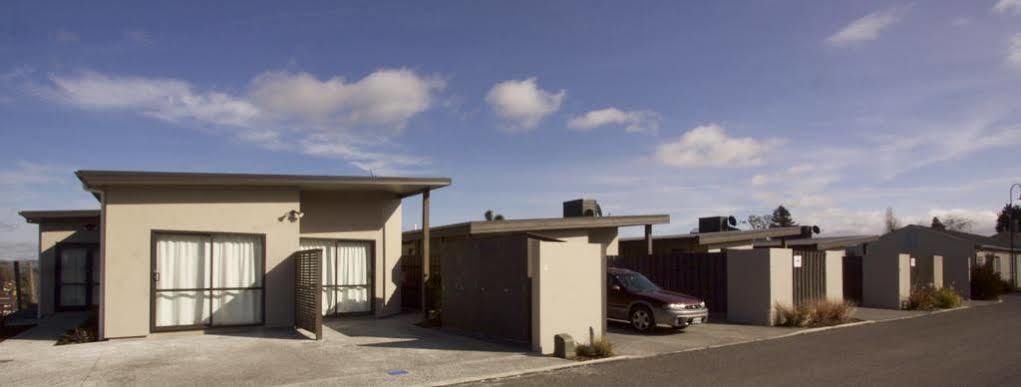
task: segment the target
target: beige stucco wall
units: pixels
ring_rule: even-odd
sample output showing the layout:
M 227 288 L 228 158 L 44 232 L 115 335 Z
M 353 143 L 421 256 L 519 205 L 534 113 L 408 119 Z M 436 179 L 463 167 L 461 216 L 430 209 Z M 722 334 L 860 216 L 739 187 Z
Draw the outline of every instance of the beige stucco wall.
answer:
M 600 245 L 602 257 L 619 254 L 619 244 L 618 229 L 614 227 L 612 228 L 586 229 L 574 230 L 560 230 L 536 232 L 538 234 L 570 242 L 592 243 Z
M 943 257 L 938 255 L 933 256 L 933 277 L 934 285 L 936 289 L 942 288 L 944 285 L 944 277 L 943 273 L 944 267 Z
M 95 230 L 85 230 L 86 223 L 57 223 L 55 224 L 39 224 L 39 279 L 38 283 L 39 299 L 39 315 L 44 316 L 54 313 L 55 307 L 55 294 L 54 289 L 56 281 L 56 275 L 55 271 L 56 263 L 55 248 L 58 243 L 99 243 L 98 224 Z
M 364 192 L 360 193 L 344 192 L 303 192 L 300 198 L 302 211 L 304 215 L 300 222 L 300 237 L 365 240 L 375 242 L 374 283 L 374 308 L 377 316 L 400 313 L 401 304 L 398 292 L 401 277 L 399 262 L 401 255 L 401 218 L 402 204 L 401 199 L 392 194 Z
M 844 300 L 843 289 L 843 263 L 844 251 L 825 251 L 826 299 L 837 302 L 841 302 Z
M 554 335 L 564 333 L 570 334 L 577 343 L 588 344 L 590 333 L 599 339 L 604 334 L 605 314 L 605 304 L 603 293 L 605 286 L 605 270 L 603 264 L 605 260 L 601 258 L 603 247 L 599 244 L 576 241 L 566 242 L 539 242 L 538 253 L 531 255 L 530 267 L 532 282 L 532 340 L 533 350 L 546 354 L 552 353 L 554 348 Z
M 727 319 L 732 322 L 761 325 L 773 325 L 775 321 L 775 305 L 793 305 L 793 253 L 791 249 L 766 248 L 749 250 L 732 250 L 727 253 L 727 278 L 728 301 Z
M 293 268 L 286 259 L 298 248 L 299 224 L 283 218 L 289 210 L 299 210 L 299 192 L 293 189 L 202 189 L 123 187 L 105 191 L 105 279 L 104 305 L 105 337 L 112 338 L 148 335 L 150 327 L 151 234 L 153 230 L 252 233 L 265 234 L 265 311 L 266 325 L 274 328 L 293 325 Z

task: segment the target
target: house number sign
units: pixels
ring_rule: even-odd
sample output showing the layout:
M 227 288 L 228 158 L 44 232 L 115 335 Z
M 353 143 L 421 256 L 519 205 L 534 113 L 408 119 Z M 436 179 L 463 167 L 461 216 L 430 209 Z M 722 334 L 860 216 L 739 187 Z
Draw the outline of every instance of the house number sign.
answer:
M 799 268 L 802 267 L 802 256 L 798 255 L 794 255 L 793 258 L 793 265 L 795 268 Z

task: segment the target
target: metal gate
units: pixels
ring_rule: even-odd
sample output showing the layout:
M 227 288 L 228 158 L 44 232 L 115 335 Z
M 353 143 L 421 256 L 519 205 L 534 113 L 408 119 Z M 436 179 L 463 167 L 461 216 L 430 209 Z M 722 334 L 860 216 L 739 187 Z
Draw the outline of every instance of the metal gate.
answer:
M 862 304 L 863 280 L 863 256 L 856 256 L 848 255 L 843 258 L 843 291 L 845 300 L 853 302 L 857 305 Z
M 306 330 L 315 334 L 316 340 L 322 340 L 322 261 L 321 250 L 316 249 L 295 252 L 292 256 L 295 266 L 295 326 Z
M 813 300 L 826 299 L 825 251 L 810 251 L 803 250 L 794 252 L 793 279 L 793 296 L 795 305 L 800 305 Z
M 910 283 L 912 289 L 916 289 L 933 286 L 934 280 L 934 267 L 933 263 L 934 259 L 932 256 L 924 257 L 915 257 L 911 256 L 909 261 L 910 269 Z

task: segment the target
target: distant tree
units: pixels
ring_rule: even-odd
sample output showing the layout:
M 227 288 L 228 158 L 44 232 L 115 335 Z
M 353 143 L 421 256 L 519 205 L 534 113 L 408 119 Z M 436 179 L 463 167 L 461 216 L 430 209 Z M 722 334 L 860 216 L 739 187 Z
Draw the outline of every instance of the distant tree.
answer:
M 779 205 L 773 212 L 770 218 L 769 228 L 784 227 L 788 227 L 797 226 L 797 224 L 792 217 L 790 212 L 782 205 Z
M 950 215 L 944 217 L 944 221 L 945 229 L 950 231 L 967 232 L 971 232 L 973 227 L 974 222 L 972 220 L 961 217 Z
M 895 215 L 893 211 L 892 207 L 887 207 L 884 219 L 885 233 L 890 233 L 900 228 L 901 224 L 899 220 Z
M 488 210 L 484 213 L 484 217 L 486 221 L 496 221 L 503 220 L 505 219 L 503 215 L 501 214 L 497 214 L 492 210 Z
M 749 215 L 746 220 L 742 221 L 743 224 L 747 224 L 752 230 L 768 229 L 772 221 L 772 214 L 765 214 L 763 215 Z
M 1021 232 L 1021 205 L 1014 205 L 1012 208 L 1009 204 L 1004 206 L 999 213 L 997 218 L 996 229 L 997 232 L 1005 232 L 1009 231 L 1010 217 L 1010 213 L 1012 210 L 1015 223 L 1014 232 Z
M 933 229 L 942 230 L 946 230 L 946 226 L 942 223 L 938 217 L 933 217 L 932 222 L 930 227 Z

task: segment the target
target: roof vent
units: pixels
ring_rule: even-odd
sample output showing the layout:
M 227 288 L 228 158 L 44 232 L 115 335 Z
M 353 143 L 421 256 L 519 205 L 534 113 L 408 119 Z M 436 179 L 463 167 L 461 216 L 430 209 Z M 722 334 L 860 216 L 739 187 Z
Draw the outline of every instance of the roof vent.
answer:
M 715 216 L 711 217 L 703 217 L 699 218 L 699 226 L 698 230 L 700 233 L 730 231 L 738 231 L 736 219 L 732 216 Z
M 567 218 L 570 217 L 601 217 L 602 213 L 601 208 L 595 199 L 577 199 L 563 202 L 563 217 Z

